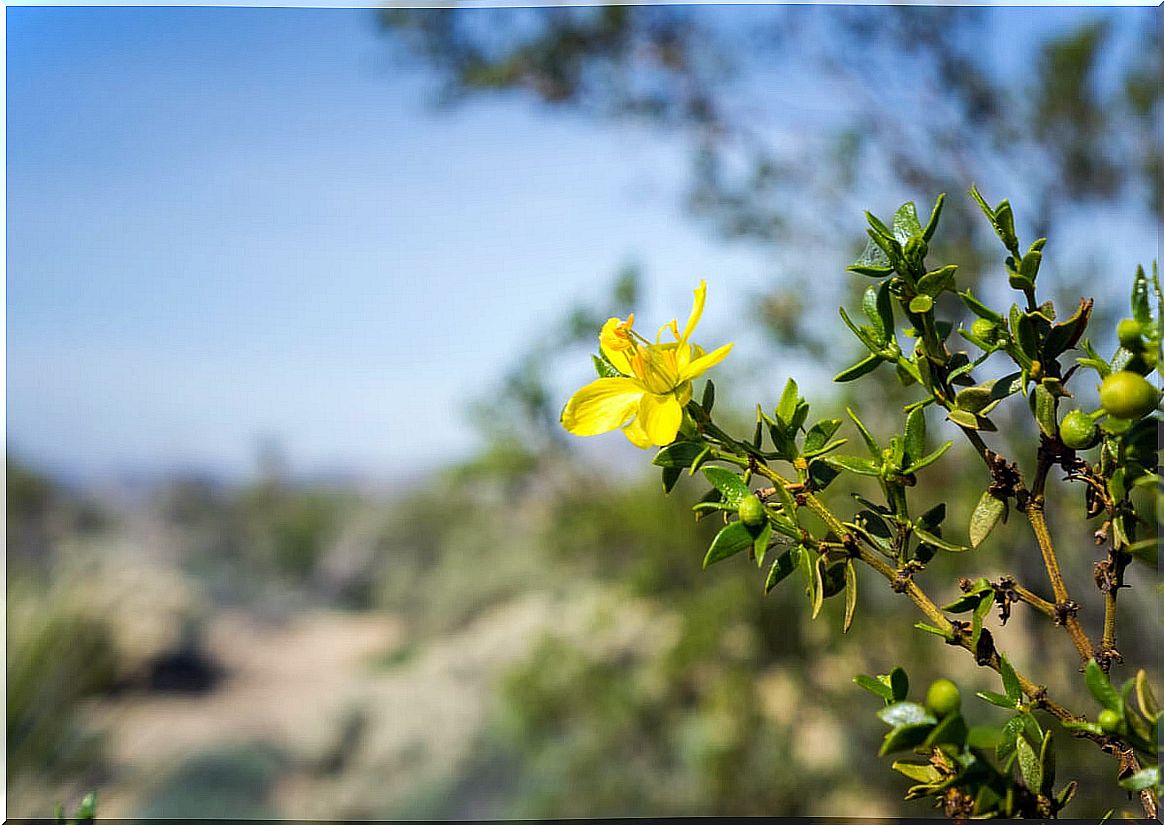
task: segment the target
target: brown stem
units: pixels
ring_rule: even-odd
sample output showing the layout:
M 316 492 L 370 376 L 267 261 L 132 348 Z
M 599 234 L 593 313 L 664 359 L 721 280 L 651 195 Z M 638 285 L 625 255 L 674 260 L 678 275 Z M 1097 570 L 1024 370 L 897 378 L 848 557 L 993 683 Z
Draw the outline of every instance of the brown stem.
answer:
M 1024 489 L 1020 477 L 1016 480 L 1013 493 L 1020 507 L 1025 513 L 1037 541 L 1056 601 L 1051 616 L 1056 622 L 1064 625 L 1077 651 L 1084 661 L 1094 656 L 1092 644 L 1074 613 L 1076 607 L 1070 598 L 1060 568 L 1044 513 L 1045 500 L 1044 493 L 1047 476 L 1054 461 L 1052 452 L 1041 444 L 1038 455 L 1038 464 L 1030 492 Z M 981 437 L 975 430 L 961 428 L 969 440 L 993 474 L 997 464 L 997 457 L 986 446 Z
M 1051 618 L 1055 618 L 1056 614 L 1055 605 L 1039 596 L 1026 588 L 1014 582 L 1010 588 L 1016 598 Z
M 1056 600 L 1055 609 L 1057 622 L 1061 622 L 1066 628 L 1078 652 L 1084 661 L 1094 656 L 1092 645 L 1076 616 L 1071 609 L 1074 603 L 1070 600 L 1057 559 L 1043 510 L 1044 501 L 1041 492 L 1027 501 L 1026 514 L 1040 549 Z
M 881 557 L 855 538 L 829 508 L 814 495 L 761 463 L 755 467 L 755 472 L 795 493 L 796 501 L 818 515 L 831 530 L 838 535 L 855 556 L 877 572 L 897 591 L 904 593 L 937 628 L 953 638 L 953 624 L 911 576 L 891 567 Z M 1030 698 L 1032 705 L 1047 712 L 1060 721 L 1079 720 L 1078 716 L 1046 695 L 1046 688 L 1016 670 L 1015 676 L 1024 695 Z M 1073 731 L 1073 735 L 1094 741 L 1106 752 L 1125 762 L 1128 758 L 1127 749 L 1120 746 L 1119 742 L 1105 735 L 1082 731 Z M 978 659 L 979 653 L 965 635 L 959 635 L 955 643 L 974 655 L 981 665 L 1000 673 L 1002 665 L 998 650 L 992 649 L 987 659 Z M 1058 608 L 1019 585 L 1014 586 L 1015 595 L 1038 609 L 1048 606 L 1053 613 Z M 1148 788 L 1139 794 L 1145 811 L 1150 819 L 1156 819 L 1157 804 L 1155 792 Z

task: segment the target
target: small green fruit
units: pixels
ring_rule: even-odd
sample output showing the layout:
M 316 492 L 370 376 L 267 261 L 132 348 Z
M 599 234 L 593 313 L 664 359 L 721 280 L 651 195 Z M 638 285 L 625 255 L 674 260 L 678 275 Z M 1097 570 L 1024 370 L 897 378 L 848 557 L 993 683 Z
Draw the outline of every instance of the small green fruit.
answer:
M 998 334 L 998 329 L 996 325 L 988 319 L 982 318 L 978 318 L 972 324 L 970 330 L 971 334 L 977 338 L 987 343 L 993 343 L 997 340 Z
M 740 503 L 738 507 L 738 512 L 741 522 L 747 526 L 752 527 L 758 527 L 766 522 L 767 516 L 763 503 L 754 495 L 747 495 Z
M 1120 344 L 1126 348 L 1133 351 L 1142 348 L 1143 342 L 1141 337 L 1142 333 L 1142 328 L 1139 322 L 1130 318 L 1120 320 L 1117 326 L 1117 336 Z
M 959 689 L 953 681 L 945 678 L 940 678 L 931 683 L 927 692 L 925 703 L 927 708 L 939 718 L 943 718 L 957 712 L 960 708 L 961 697 Z
M 1099 430 L 1093 418 L 1079 409 L 1068 412 L 1059 426 L 1059 435 L 1064 445 L 1074 450 L 1084 450 L 1095 446 L 1099 439 Z
M 1118 733 L 1122 723 L 1122 719 L 1118 713 L 1110 709 L 1105 709 L 1098 714 L 1098 723 L 1100 727 L 1105 733 L 1112 734 Z
M 1125 419 L 1138 419 L 1152 412 L 1156 407 L 1160 399 L 1160 392 L 1142 375 L 1126 370 L 1113 373 L 1105 378 L 1099 388 L 1099 400 L 1106 412 L 1114 418 Z

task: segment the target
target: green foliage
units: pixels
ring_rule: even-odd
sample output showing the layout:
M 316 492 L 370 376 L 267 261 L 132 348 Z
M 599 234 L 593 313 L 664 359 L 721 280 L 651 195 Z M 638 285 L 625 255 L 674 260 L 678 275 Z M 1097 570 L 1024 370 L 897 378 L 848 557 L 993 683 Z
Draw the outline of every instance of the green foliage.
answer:
M 856 681 L 887 704 L 878 714 L 890 727 L 879 754 L 913 750 L 930 761 L 893 766 L 918 782 L 906 798 L 929 797 L 950 816 L 1055 816 L 1074 794 L 1074 782 L 1055 790 L 1055 739 L 1034 714 L 1048 710 L 1069 732 L 1090 737 L 1114 754 L 1112 739 L 1155 759 L 1157 715 L 1129 714 L 1126 698 L 1144 681 L 1129 680 L 1121 694 L 1108 681 L 1107 670 L 1121 656 L 1114 648 L 1116 595 L 1129 562 L 1150 555 L 1146 532 L 1156 535 L 1156 508 L 1137 507 L 1130 490 L 1160 487 L 1155 446 L 1159 393 L 1143 378 L 1159 364 L 1161 295 L 1157 276 L 1137 271 L 1131 292 L 1135 336 L 1125 322 L 1121 344 L 1112 359 L 1102 359 L 1084 339 L 1094 304 L 1087 298 L 1062 322 L 1052 301 L 1038 302 L 1036 290 L 1046 238 L 1022 251 L 1010 202 L 991 206 L 973 186 L 970 192 L 1005 249 L 1008 285 L 1024 298 L 1003 312 L 956 288 L 956 265 L 931 267 L 925 262 L 945 201 L 939 196 L 923 229 L 912 201 L 901 206 L 888 224 L 867 211 L 868 246 L 851 270 L 881 282 L 865 291 L 862 308 L 867 324 L 856 324 L 842 306 L 841 319 L 869 354 L 833 379 L 841 384 L 863 379 L 883 363 L 892 364 L 903 385 L 921 396 L 906 404 L 899 431 L 878 439 L 853 409 L 848 412 L 869 456 L 838 453 L 840 420 L 824 419 L 809 425 L 810 405 L 791 378 L 770 410 L 757 404 L 755 431 L 749 440 L 735 439 L 713 420 L 714 389 L 688 401 L 678 440 L 655 455 L 667 493 L 674 489 L 683 469 L 700 470 L 711 487 L 693 507 L 697 518 L 717 515 L 723 524 L 706 551 L 704 567 L 746 553 L 760 565 L 771 551 L 776 555 L 763 582 L 765 594 L 799 571 L 809 615 L 816 619 L 826 599 L 845 592 L 842 629 L 848 632 L 858 607 L 856 564 L 861 563 L 881 575 L 893 591 L 906 594 L 928 619 L 914 626 L 971 652 L 977 664 L 999 671 L 1004 692 L 979 691 L 978 697 L 1013 714 L 998 725 L 971 727 L 961 715 L 958 688 L 948 680 L 935 681 L 925 706 L 907 701 L 904 671 Z M 1087 687 L 1106 709 L 1099 725 L 1082 722 L 1013 668 L 984 622 L 997 604 L 1004 623 L 1014 601 L 1023 601 L 1066 630 L 1078 654 L 1090 657 L 1096 649 L 1076 617 L 1079 605 L 1070 599 L 1044 515 L 1048 475 L 1055 466 L 1086 487 L 1088 517 L 1107 515 L 1097 538 L 1108 545 L 1108 557 L 1095 568 L 1106 620 L 1098 654 L 1086 667 Z M 1010 511 L 1012 504 L 1029 522 L 1055 594 L 1052 603 L 1013 581 L 961 578 L 962 596 L 939 608 L 916 582 L 936 556 L 978 548 Z M 928 448 L 926 411 L 940 410 L 978 452 L 990 482 L 969 517 L 968 546 L 942 535 L 945 502 L 915 517 L 910 506 L 920 474 L 939 462 L 953 443 Z M 993 419 L 1005 401 L 1021 394 L 1037 431 L 1036 466 L 1030 486 L 1017 466 L 989 448 L 980 434 L 998 431 Z M 1059 407 L 1083 367 L 1107 376 L 1099 393 L 1106 412 L 1087 413 L 1088 422 L 1103 419 L 1102 436 L 1060 433 Z M 820 494 L 839 480 L 851 481 L 876 479 L 882 500 L 851 493 L 862 509 L 852 516 L 841 514 Z M 938 298 L 957 299 L 984 323 L 965 337 L 981 354 L 953 348 L 954 322 L 940 315 Z M 1156 774 L 1127 775 L 1128 758 L 1122 757 L 1121 786 L 1151 794 Z M 1106 390 L 1117 381 L 1149 388 L 1129 401 Z M 1010 361 L 1002 378 L 975 379 L 990 359 Z M 1076 454 L 1078 450 L 1101 448 L 1094 465 Z M 1072 366 L 1062 362 L 1077 346 L 1087 355 Z M 910 353 L 898 344 L 898 331 L 914 342 Z M 1154 800 L 1144 796 L 1145 811 L 1154 813 Z
M 90 825 L 95 821 L 97 806 L 97 792 L 90 792 L 83 797 L 71 818 L 65 818 L 63 805 L 58 803 L 54 816 L 54 825 Z

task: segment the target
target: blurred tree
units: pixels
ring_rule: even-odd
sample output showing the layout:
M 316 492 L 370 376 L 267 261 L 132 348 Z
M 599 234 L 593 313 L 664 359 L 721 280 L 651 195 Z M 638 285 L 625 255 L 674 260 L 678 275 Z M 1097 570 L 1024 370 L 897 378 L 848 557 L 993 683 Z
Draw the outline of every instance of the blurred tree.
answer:
M 872 184 L 883 192 L 929 198 L 941 191 L 962 193 L 970 181 L 1011 191 L 1038 235 L 1047 235 L 1076 206 L 1117 201 L 1160 217 L 1160 128 L 1162 124 L 1160 34 L 1150 10 L 1126 10 L 1117 17 L 1083 13 L 1078 27 L 1033 40 L 1004 34 L 1019 21 L 1029 33 L 1038 29 L 1016 9 L 807 6 L 716 9 L 664 6 L 603 6 L 524 9 L 386 9 L 380 21 L 406 53 L 432 68 L 440 82 L 439 99 L 446 104 L 485 94 L 520 93 L 542 104 L 596 118 L 631 119 L 683 136 L 692 151 L 687 206 L 723 235 L 768 244 L 795 242 L 801 260 L 822 249 L 834 255 L 838 229 L 850 232 Z M 784 284 L 756 302 L 759 317 L 780 344 L 819 354 L 826 345 L 795 297 L 810 273 L 789 270 Z M 964 263 L 959 285 L 969 286 L 987 262 L 968 198 L 949 200 L 944 246 Z M 789 94 L 791 85 L 812 90 Z M 1008 61 L 992 59 L 1006 49 Z

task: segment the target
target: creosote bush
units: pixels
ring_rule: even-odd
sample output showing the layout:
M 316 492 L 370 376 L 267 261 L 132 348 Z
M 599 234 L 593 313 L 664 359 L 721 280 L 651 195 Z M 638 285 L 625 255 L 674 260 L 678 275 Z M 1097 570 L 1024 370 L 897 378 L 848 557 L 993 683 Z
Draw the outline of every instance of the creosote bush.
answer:
M 867 455 L 845 453 L 839 418 L 809 422 L 809 405 L 790 378 L 773 410 L 757 404 L 755 430 L 745 439 L 730 435 L 714 421 L 715 386 L 707 380 L 697 398 L 692 383 L 730 354 L 730 342 L 706 352 L 691 339 L 705 306 L 706 282 L 696 289 L 693 309 L 683 329 L 673 320 L 651 340 L 636 331 L 634 316 L 608 319 L 599 334 L 600 352 L 592 357 L 599 377 L 573 395 L 562 410 L 561 425 L 578 436 L 621 430 L 635 446 L 660 448 L 653 460 L 669 493 L 684 474 L 701 474 L 711 487 L 694 507 L 696 519 L 717 515 L 724 523 L 705 553 L 704 567 L 741 554 L 766 570 L 764 593 L 797 574 L 814 619 L 826 598 L 844 595 L 843 632 L 848 630 L 858 610 L 858 580 L 869 575 L 910 600 L 925 618 L 913 627 L 961 649 L 1000 676 L 1001 692 L 979 692 L 975 697 L 1006 711 L 996 724 L 970 726 L 962 714 L 963 698 L 957 684 L 943 677 L 930 685 L 922 702 L 911 701 L 909 680 L 902 666 L 880 676 L 857 675 L 853 680 L 885 703 L 877 714 L 889 727 L 880 754 L 911 753 L 917 758 L 892 765 L 914 783 L 905 798 L 926 798 L 951 817 L 1056 817 L 1076 793 L 1076 782 L 1058 779 L 1055 743 L 1060 736 L 1084 737 L 1113 758 L 1112 797 L 1135 796 L 1147 817 L 1157 817 L 1159 707 L 1142 668 L 1118 686 L 1109 676 L 1124 661 L 1117 644 L 1118 598 L 1129 564 L 1157 565 L 1159 392 L 1149 377 L 1159 373 L 1162 292 L 1155 265 L 1150 279 L 1140 267 L 1132 280 L 1131 315 L 1117 324 L 1118 349 L 1104 359 L 1086 337 L 1094 300 L 1081 299 L 1068 315 L 1036 295 L 1046 238 L 1021 248 L 1008 200 L 992 207 L 972 186 L 970 193 L 1005 248 L 1005 276 L 1020 298 L 1008 308 L 993 308 L 957 284 L 957 265 L 926 263 L 946 196 L 939 196 L 924 226 L 912 202 L 901 205 L 888 225 L 868 212 L 868 246 L 849 270 L 874 281 L 863 294 L 860 323 L 841 306 L 841 319 L 869 353 L 834 378 L 837 382 L 857 381 L 886 364 L 918 397 L 904 408 L 901 431 L 877 438 L 852 408 L 847 412 Z M 1065 631 L 1094 706 L 1068 709 L 1058 698 L 1072 686 L 1044 684 L 1015 669 L 983 620 L 996 608 L 1003 626 L 1019 604 Z M 1099 522 L 1092 536 L 1104 555 L 1094 566 L 1095 589 L 1088 595 L 1102 604 L 1102 635 L 1092 639 L 1079 621 L 1082 593 L 1069 594 L 1045 513 L 1047 484 L 1057 468 L 1066 483 L 1082 487 L 1085 518 Z M 927 412 L 938 411 L 961 432 L 981 459 L 983 489 L 964 532 L 945 523 L 945 501 L 917 515 L 909 507 L 921 473 L 943 458 L 954 442 L 927 444 Z M 1045 570 L 1051 597 L 1037 594 L 1035 582 L 972 576 L 973 552 L 1013 510 L 1027 521 Z M 1038 427 L 1031 473 L 989 446 L 992 410 L 1021 396 Z M 960 596 L 946 606 L 937 604 L 922 585 L 929 561 L 944 553 L 965 554 L 967 574 L 959 579 Z M 819 493 L 856 475 L 877 479 L 882 494 L 876 501 L 854 492 L 855 511 L 842 513 L 824 502 Z M 977 318 L 966 328 L 941 317 L 939 301 L 949 294 Z M 1072 389 L 1098 381 L 1098 409 L 1079 409 Z M 974 374 L 989 361 L 1008 363 L 1010 373 L 979 382 Z

